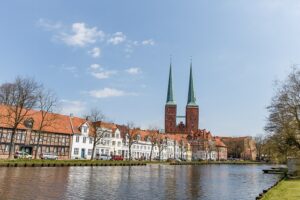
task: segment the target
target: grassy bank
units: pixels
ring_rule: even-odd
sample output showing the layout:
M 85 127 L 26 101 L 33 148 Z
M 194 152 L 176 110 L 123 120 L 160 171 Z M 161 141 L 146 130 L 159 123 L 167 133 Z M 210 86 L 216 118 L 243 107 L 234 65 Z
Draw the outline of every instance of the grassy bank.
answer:
M 136 161 L 115 161 L 89 160 L 23 160 L 20 159 L 16 160 L 0 160 L 0 167 L 49 167 L 70 166 L 139 166 L 146 165 L 146 162 Z
M 170 165 L 197 165 L 214 164 L 230 164 L 235 165 L 233 164 L 240 165 L 257 164 L 268 164 L 263 162 L 247 161 L 192 161 L 190 162 L 178 162 L 170 163 Z
M 284 179 L 277 185 L 271 189 L 264 195 L 262 199 L 265 200 L 299 200 L 300 198 L 300 179 Z
M 177 162 L 155 161 L 151 161 L 153 162 L 147 161 L 114 161 L 92 160 L 94 161 L 88 160 L 25 160 L 17 159 L 15 160 L 0 160 L 0 167 L 24 167 L 30 166 L 35 167 L 54 166 L 58 167 L 59 166 L 131 166 L 151 164 L 184 165 L 195 165 L 218 164 L 234 164 L 238 165 L 255 164 L 266 164 L 261 162 L 243 161 L 204 161 L 182 162 Z

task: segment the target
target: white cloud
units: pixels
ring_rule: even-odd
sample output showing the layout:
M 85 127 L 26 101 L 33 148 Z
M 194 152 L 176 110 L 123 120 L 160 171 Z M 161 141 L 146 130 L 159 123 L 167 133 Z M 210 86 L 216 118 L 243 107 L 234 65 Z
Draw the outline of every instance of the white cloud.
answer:
M 37 23 L 37 25 L 45 29 L 46 30 L 50 31 L 53 30 L 61 29 L 63 25 L 61 24 L 63 23 L 57 22 L 53 22 L 49 20 L 41 18 L 40 18 Z
M 108 43 L 113 43 L 111 44 L 115 45 L 119 44 L 125 41 L 126 40 L 126 36 L 121 32 L 116 32 L 112 37 L 108 39 Z
M 147 39 L 149 40 L 145 40 L 141 42 L 143 46 L 144 45 L 148 45 L 153 46 L 155 43 L 153 39 Z
M 99 57 L 101 53 L 101 49 L 99 47 L 95 47 L 88 52 L 91 56 L 95 58 Z
M 73 101 L 64 99 L 62 100 L 61 101 L 61 113 L 66 115 L 70 115 L 71 113 L 75 115 L 75 116 L 79 116 L 83 114 L 84 111 L 85 113 L 86 108 L 86 104 L 84 102 L 80 101 Z
M 134 67 L 127 69 L 126 72 L 132 75 L 135 75 L 141 73 L 141 72 L 140 68 Z
M 105 70 L 98 72 L 90 72 L 92 73 L 90 74 L 98 79 L 106 79 L 110 77 L 110 76 L 115 74 L 118 72 L 111 70 L 113 71 L 103 71 Z
M 97 69 L 101 67 L 99 64 L 92 64 L 91 63 L 90 68 L 95 69 Z
M 97 27 L 88 28 L 85 23 L 73 23 L 72 26 L 72 30 L 73 34 L 67 34 L 63 33 L 61 39 L 67 44 L 71 46 L 77 46 L 82 47 L 88 45 L 86 44 L 91 44 L 95 43 L 98 39 L 103 39 L 105 35 L 103 31 L 97 29 Z
M 133 93 L 128 93 L 124 91 L 112 88 L 103 88 L 105 89 L 95 90 L 89 91 L 88 94 L 93 97 L 97 98 L 101 98 L 116 97 L 124 96 L 129 95 L 136 95 Z
M 98 64 L 91 64 L 90 67 L 90 74 L 98 79 L 106 79 L 117 73 L 117 71 L 115 70 L 106 70 Z

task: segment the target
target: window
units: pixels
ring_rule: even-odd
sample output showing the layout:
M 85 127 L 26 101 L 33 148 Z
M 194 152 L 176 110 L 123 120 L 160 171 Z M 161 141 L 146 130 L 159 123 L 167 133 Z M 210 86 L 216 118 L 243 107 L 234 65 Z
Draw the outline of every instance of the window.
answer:
M 78 155 L 79 151 L 79 148 L 74 148 L 74 155 Z
M 88 149 L 88 155 L 92 155 L 92 149 Z
M 89 143 L 92 144 L 93 140 L 93 138 L 89 138 Z
M 84 126 L 83 127 L 83 133 L 87 133 L 88 131 L 88 127 Z
M 47 147 L 46 149 L 46 153 L 49 153 L 50 151 L 50 147 Z
M 114 141 L 112 141 L 112 145 L 115 146 L 116 142 Z
M 76 136 L 76 143 L 79 143 L 79 136 Z
M 119 146 L 121 146 L 121 142 L 119 140 L 118 145 Z
M 116 138 L 119 138 L 119 134 L 116 134 Z
M 83 143 L 86 143 L 86 137 L 83 137 Z
M 96 154 L 99 154 L 99 149 L 96 149 Z
M 9 150 L 9 145 L 5 145 L 5 151 L 8 152 Z

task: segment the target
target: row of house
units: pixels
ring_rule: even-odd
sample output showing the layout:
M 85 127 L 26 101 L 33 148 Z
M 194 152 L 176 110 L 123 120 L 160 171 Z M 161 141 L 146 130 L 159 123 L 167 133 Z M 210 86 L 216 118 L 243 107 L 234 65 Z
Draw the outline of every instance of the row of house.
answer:
M 150 158 L 165 160 L 169 158 L 176 159 L 188 159 L 187 155 L 190 150 L 192 159 L 198 160 L 201 159 L 223 160 L 227 159 L 226 147 L 219 138 L 213 137 L 208 131 L 203 130 L 203 139 L 201 140 L 185 134 L 174 134 L 158 133 L 160 138 L 160 143 L 153 144 L 150 136 L 153 131 L 136 128 L 130 130 L 125 126 L 112 123 L 102 122 L 96 127 L 97 131 L 106 131 L 99 143 L 96 144 L 94 155 L 95 158 L 102 154 L 111 155 L 122 155 L 125 159 L 129 159 L 129 131 L 133 131 L 135 136 L 134 140 L 131 145 L 131 155 L 133 159 L 142 159 L 149 160 Z M 44 152 L 56 154 L 61 159 L 90 159 L 92 154 L 95 130 L 88 119 L 52 113 L 47 114 L 50 123 L 41 130 L 40 127 L 41 121 L 41 111 L 30 110 L 24 119 L 19 125 L 13 139 L 13 145 L 14 152 L 19 151 L 24 151 L 30 154 L 35 158 L 39 158 L 39 155 Z M 6 114 L 8 110 L 6 105 L 0 105 L 0 158 L 8 158 L 12 135 L 12 125 Z

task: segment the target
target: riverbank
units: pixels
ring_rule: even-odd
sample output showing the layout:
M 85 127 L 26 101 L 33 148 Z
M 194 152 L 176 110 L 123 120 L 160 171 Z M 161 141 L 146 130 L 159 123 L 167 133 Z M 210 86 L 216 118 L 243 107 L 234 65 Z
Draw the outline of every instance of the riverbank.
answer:
M 269 164 L 264 162 L 248 161 L 192 161 L 190 162 L 170 162 L 170 165 L 197 165 L 214 164 L 225 164 L 236 165 L 234 164 L 240 165 L 257 164 Z
M 53 167 L 74 166 L 145 166 L 147 162 L 139 161 L 113 161 L 93 160 L 1 160 L 0 163 L 0 167 Z
M 284 179 L 277 185 L 271 189 L 266 193 L 264 195 L 262 199 L 263 200 L 286 200 L 284 199 L 292 200 L 296 200 L 300 199 L 300 179 Z
M 92 160 L 25 160 L 17 159 L 15 160 L 0 160 L 0 167 L 49 167 L 72 166 L 143 166 L 149 164 L 156 164 L 179 165 L 197 165 L 218 164 L 218 165 L 225 164 L 238 165 L 261 164 L 267 164 L 262 162 L 244 161 L 204 161 L 182 162 L 177 162 L 155 161 L 114 161 Z

